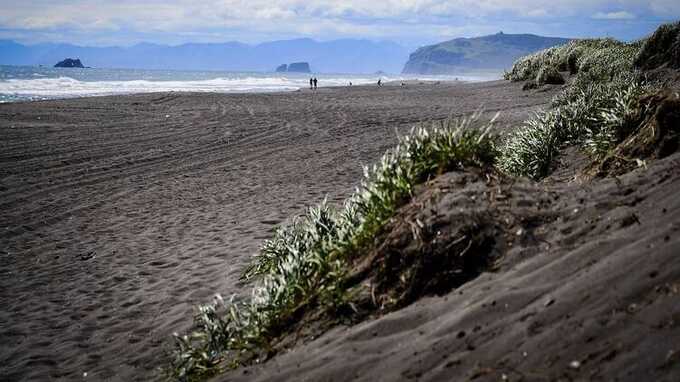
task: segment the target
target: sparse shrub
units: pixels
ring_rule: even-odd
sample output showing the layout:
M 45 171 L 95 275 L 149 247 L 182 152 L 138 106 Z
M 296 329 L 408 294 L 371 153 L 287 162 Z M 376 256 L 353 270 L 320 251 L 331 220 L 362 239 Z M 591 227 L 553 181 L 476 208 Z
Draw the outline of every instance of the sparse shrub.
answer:
M 571 52 L 567 57 L 567 65 L 566 69 L 568 70 L 571 75 L 577 74 L 578 72 L 578 64 L 579 54 L 576 52 Z
M 544 66 L 559 66 L 558 61 L 559 50 L 563 47 L 553 47 L 521 58 L 516 61 L 509 72 L 505 72 L 504 77 L 506 80 L 517 81 L 521 81 L 534 80 L 536 77 L 540 69 Z
M 577 81 L 599 82 L 610 81 L 619 76 L 633 71 L 633 61 L 639 49 L 638 45 L 632 44 L 605 48 L 593 51 L 581 58 L 579 66 L 579 73 L 577 77 Z
M 523 84 L 522 89 L 524 91 L 535 89 L 538 87 L 538 86 L 535 81 L 528 81 Z
M 510 174 L 526 176 L 535 179 L 543 177 L 549 172 L 550 166 L 562 142 L 560 138 L 561 117 L 559 113 L 551 112 L 539 112 L 531 119 L 526 122 L 524 127 L 513 133 L 500 148 L 499 168 L 505 172 Z
M 546 50 L 520 59 L 506 76 L 511 79 L 520 78 L 536 70 L 536 81 L 539 85 L 558 73 L 556 68 L 565 68 L 576 74 L 569 86 L 552 101 L 551 109 L 538 113 L 514 134 L 510 135 L 500 150 L 498 166 L 507 173 L 539 179 L 549 174 L 552 162 L 562 147 L 568 144 L 577 144 L 596 158 L 600 158 L 625 136 L 631 113 L 643 90 L 638 74 L 633 70 L 633 62 L 643 42 L 622 43 L 612 39 L 574 40 L 563 46 Z
M 619 143 L 632 131 L 639 100 L 643 92 L 644 87 L 636 83 L 633 83 L 628 86 L 603 93 L 606 98 L 601 99 L 603 105 L 598 107 L 600 113 L 595 113 L 591 122 L 586 126 L 582 135 L 582 139 L 585 149 L 597 158 L 601 158 L 605 156 L 613 146 Z
M 562 47 L 559 52 L 557 59 L 559 63 L 563 63 L 571 73 L 571 69 L 575 69 L 572 74 L 575 74 L 578 70 L 581 64 L 582 60 L 592 53 L 604 49 L 615 48 L 625 46 L 626 44 L 610 38 L 602 38 L 598 39 L 588 39 L 574 40 Z M 570 69 L 570 62 L 575 67 Z
M 644 165 L 647 159 L 660 159 L 677 152 L 680 148 L 680 98 L 677 92 L 670 89 L 654 89 L 637 98 L 634 105 L 625 105 L 625 99 L 630 96 L 623 95 L 621 104 L 627 109 L 626 118 L 622 121 L 617 119 L 616 123 L 624 122 L 626 127 L 624 128 L 625 136 L 610 150 L 589 168 L 589 174 L 595 176 L 620 175 Z
M 430 128 L 421 126 L 413 129 L 409 135 L 401 138 L 396 148 L 387 152 L 379 162 L 371 168 L 365 168 L 365 179 L 358 195 L 357 203 L 362 220 L 361 235 L 371 237 L 380 226 L 393 214 L 395 209 L 405 202 L 412 194 L 415 185 L 441 173 L 468 166 L 491 166 L 496 158 L 495 137 L 489 130 L 495 119 L 479 129 L 473 126 L 480 117 L 480 112 L 469 118 L 458 120 L 449 120 L 433 124 Z
M 647 39 L 643 43 L 641 48 L 635 59 L 635 67 L 645 70 L 651 70 L 666 65 L 671 68 L 680 68 L 680 21 L 674 23 L 662 25 Z
M 554 66 L 542 66 L 539 70 L 535 81 L 537 85 L 552 84 L 558 85 L 560 84 L 564 84 L 565 82 L 564 78 Z
M 550 48 L 521 58 L 516 61 L 510 71 L 505 73 L 504 78 L 513 81 L 524 81 L 536 78 L 541 68 L 550 67 L 554 67 L 561 71 L 565 71 L 569 70 L 573 75 L 582 69 L 583 62 L 594 53 L 604 49 L 621 49 L 631 45 L 608 38 L 604 39 L 593 39 L 573 40 L 564 45 Z
M 535 179 L 539 179 L 549 174 L 552 162 L 562 147 L 568 144 L 577 144 L 595 157 L 601 157 L 625 136 L 638 99 L 645 89 L 637 80 L 626 81 L 619 79 L 612 82 L 592 83 L 582 88 L 571 87 L 554 99 L 550 110 L 539 112 L 515 133 L 510 135 L 500 149 L 498 164 L 499 168 L 508 174 L 526 176 Z
M 308 252 L 318 251 L 325 241 L 338 239 L 342 233 L 339 229 L 342 224 L 335 210 L 324 201 L 319 206 L 310 209 L 306 216 L 294 219 L 289 227 L 284 228 L 280 227 L 276 230 L 273 238 L 264 242 L 256 259 L 247 269 L 244 273 L 244 279 L 251 279 L 259 275 L 269 274 L 275 271 L 277 267 L 281 266 L 281 262 L 286 258 Z

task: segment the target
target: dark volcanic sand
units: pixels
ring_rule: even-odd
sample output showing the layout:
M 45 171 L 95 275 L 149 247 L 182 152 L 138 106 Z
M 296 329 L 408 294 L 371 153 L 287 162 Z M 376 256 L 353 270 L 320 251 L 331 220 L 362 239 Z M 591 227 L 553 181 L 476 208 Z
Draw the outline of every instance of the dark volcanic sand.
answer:
M 488 112 L 501 111 L 500 126 L 516 125 L 556 92 L 523 93 L 516 84 L 493 82 L 480 84 L 436 85 L 431 84 L 396 87 L 360 87 L 265 95 L 159 94 L 91 98 L 0 105 L 0 333 L 0 380 L 78 379 L 86 372 L 89 380 L 147 380 L 157 375 L 172 332 L 189 328 L 194 305 L 208 301 L 213 293 L 238 294 L 248 291 L 238 283 L 239 273 L 262 241 L 270 236 L 273 226 L 327 197 L 336 202 L 347 196 L 360 179 L 362 165 L 374 161 L 396 141 L 395 128 L 402 131 L 420 121 L 473 112 L 482 104 Z
M 446 232 L 458 216 L 482 214 L 487 205 L 506 206 L 502 219 L 515 226 L 506 239 L 512 242 L 493 272 L 486 272 L 443 297 L 425 297 L 404 309 L 349 327 L 337 327 L 318 338 L 256 366 L 237 369 L 215 379 L 221 381 L 482 381 L 579 381 L 680 382 L 680 172 L 680 153 L 623 176 L 581 183 L 555 177 L 539 184 L 517 178 L 491 188 L 482 180 L 475 183 L 459 181 L 466 173 L 447 173 L 437 178 L 396 214 L 392 222 L 403 227 L 402 234 L 410 237 L 414 220 Z

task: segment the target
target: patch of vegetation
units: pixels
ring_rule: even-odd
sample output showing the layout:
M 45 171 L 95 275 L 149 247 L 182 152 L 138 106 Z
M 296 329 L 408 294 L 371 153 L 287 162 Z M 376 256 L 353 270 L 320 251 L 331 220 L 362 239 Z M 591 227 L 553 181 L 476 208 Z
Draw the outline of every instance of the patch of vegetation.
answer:
M 591 83 L 580 89 L 575 87 L 569 89 L 556 98 L 551 109 L 539 112 L 506 140 L 500 148 L 499 168 L 509 174 L 529 177 L 533 179 L 539 179 L 549 174 L 553 161 L 565 145 L 578 145 L 596 159 L 603 157 L 610 149 L 623 140 L 630 128 L 632 117 L 637 107 L 638 100 L 645 89 L 641 82 L 630 76 L 622 76 L 614 81 Z
M 526 81 L 535 79 L 541 69 L 553 67 L 561 71 L 569 71 L 574 74 L 588 68 L 588 62 L 597 62 L 593 55 L 598 54 L 604 50 L 618 50 L 625 49 L 630 45 L 610 38 L 604 39 L 592 39 L 574 40 L 564 45 L 550 48 L 538 52 L 521 58 L 515 62 L 510 71 L 504 74 L 504 78 L 515 82 L 520 81 Z
M 253 263 L 244 274 L 244 279 L 256 281 L 252 295 L 248 300 L 224 302 L 220 297 L 212 304 L 200 307 L 195 318 L 195 328 L 192 333 L 175 337 L 176 344 L 171 372 L 173 377 L 183 380 L 201 379 L 211 375 L 221 368 L 249 362 L 274 353 L 274 341 L 285 333 L 290 324 L 311 310 L 336 312 L 347 311 L 352 295 L 344 284 L 351 261 L 388 221 L 398 208 L 410 200 L 416 185 L 445 172 L 471 167 L 492 167 L 496 157 L 496 136 L 489 132 L 495 118 L 479 127 L 480 112 L 469 118 L 438 122 L 429 127 L 421 126 L 413 129 L 409 135 L 399 138 L 399 143 L 394 149 L 387 151 L 377 164 L 364 170 L 364 180 L 354 195 L 350 197 L 339 211 L 325 203 L 309 210 L 307 215 L 296 219 L 288 226 L 278 230 L 272 239 L 265 242 Z
M 560 136 L 564 131 L 560 129 L 563 119 L 560 113 L 554 112 L 539 112 L 531 119 L 525 122 L 525 126 L 521 128 L 508 138 L 500 149 L 501 153 L 498 164 L 500 169 L 507 173 L 526 176 L 537 179 L 548 173 L 553 159 L 557 154 L 560 146 L 564 141 L 564 137 Z
M 427 295 L 443 295 L 479 276 L 482 272 L 493 269 L 495 261 L 501 257 L 499 249 L 504 247 L 507 237 L 516 231 L 508 228 L 508 221 L 500 217 L 499 211 L 510 205 L 507 198 L 497 202 L 492 198 L 479 197 L 479 189 L 496 189 L 510 179 L 499 174 L 491 167 L 482 169 L 470 168 L 463 172 L 451 172 L 435 179 L 419 189 L 412 201 L 400 209 L 377 235 L 365 253 L 354 262 L 347 284 L 357 291 L 354 302 L 360 317 L 377 312 L 381 314 L 404 307 Z M 440 195 L 441 187 L 446 188 L 456 184 L 456 193 Z
M 676 69 L 680 68 L 680 21 L 674 23 L 662 25 L 644 42 L 635 60 L 635 67 L 645 70 L 652 70 L 663 66 Z
M 565 80 L 556 68 L 551 66 L 547 66 L 541 68 L 538 72 L 536 79 L 536 84 L 540 86 L 547 84 L 564 84 Z
M 652 92 L 641 97 L 636 100 L 636 106 L 631 113 L 627 114 L 627 130 L 626 135 L 615 148 L 604 153 L 602 159 L 593 164 L 591 174 L 600 176 L 612 174 L 618 175 L 645 164 L 646 159 L 657 158 L 663 158 L 680 150 L 680 94 L 668 89 Z
M 643 42 L 627 44 L 610 39 L 592 40 L 578 40 L 561 47 L 552 48 L 518 60 L 510 72 L 506 73 L 506 79 L 518 81 L 537 76 L 537 82 L 547 73 L 554 73 L 557 68 L 567 69 L 575 73 L 568 87 L 553 100 L 550 109 L 538 113 L 516 132 L 509 137 L 502 146 L 498 165 L 505 173 L 539 179 L 549 174 L 554 160 L 564 145 L 579 145 L 596 159 L 601 158 L 625 137 L 630 128 L 631 116 L 636 109 L 638 100 L 646 88 L 639 75 L 633 68 L 633 62 Z

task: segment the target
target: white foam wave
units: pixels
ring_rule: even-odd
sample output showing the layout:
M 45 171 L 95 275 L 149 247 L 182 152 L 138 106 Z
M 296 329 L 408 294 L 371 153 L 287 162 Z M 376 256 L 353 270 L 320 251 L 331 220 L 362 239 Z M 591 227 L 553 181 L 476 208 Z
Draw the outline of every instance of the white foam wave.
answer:
M 68 77 L 59 77 L 57 78 L 18 79 L 10 79 L 0 82 L 0 94 L 9 94 L 19 96 L 59 97 L 70 97 L 100 95 L 131 94 L 136 93 L 161 92 L 257 92 L 292 91 L 308 86 L 308 79 L 302 78 L 269 77 L 219 78 L 207 80 L 181 81 L 154 81 L 142 80 L 120 81 L 81 81 Z M 374 78 L 329 78 L 320 80 L 319 86 L 344 86 L 350 81 L 357 85 L 375 82 Z

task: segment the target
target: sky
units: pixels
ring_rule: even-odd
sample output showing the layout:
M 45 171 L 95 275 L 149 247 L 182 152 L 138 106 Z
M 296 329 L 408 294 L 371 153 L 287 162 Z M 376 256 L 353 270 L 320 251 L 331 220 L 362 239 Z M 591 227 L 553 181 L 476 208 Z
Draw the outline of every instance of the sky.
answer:
M 236 0 L 0 0 L 0 38 L 30 44 L 45 42 L 65 42 L 91 46 L 128 45 L 145 42 L 175 45 L 190 42 L 215 42 L 238 41 L 248 43 L 307 37 L 322 40 L 345 38 L 363 38 L 378 41 L 390 40 L 407 46 L 419 46 L 459 37 L 470 37 L 496 33 L 525 33 L 574 38 L 607 36 L 625 40 L 637 39 L 651 33 L 659 24 L 680 19 L 680 0 L 551 0 L 547 1 L 527 0 Z

